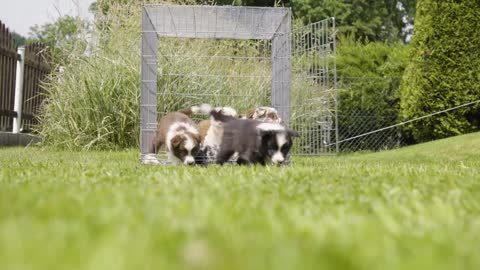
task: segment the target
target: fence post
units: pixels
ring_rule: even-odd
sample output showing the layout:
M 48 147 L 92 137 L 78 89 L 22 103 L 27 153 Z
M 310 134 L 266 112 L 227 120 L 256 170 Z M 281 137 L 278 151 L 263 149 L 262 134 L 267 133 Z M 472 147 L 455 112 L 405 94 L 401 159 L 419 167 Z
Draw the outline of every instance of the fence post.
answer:
M 21 125 L 22 109 L 23 87 L 24 75 L 25 53 L 25 47 L 19 47 L 17 52 L 19 56 L 17 59 L 16 78 L 15 88 L 14 111 L 18 114 L 13 120 L 13 126 L 12 133 L 19 133 Z

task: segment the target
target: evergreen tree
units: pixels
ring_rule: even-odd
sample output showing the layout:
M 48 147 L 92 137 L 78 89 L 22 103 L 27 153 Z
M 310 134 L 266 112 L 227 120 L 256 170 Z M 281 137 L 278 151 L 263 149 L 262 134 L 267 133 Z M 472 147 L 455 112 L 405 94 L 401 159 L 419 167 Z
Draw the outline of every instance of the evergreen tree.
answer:
M 480 2 L 476 0 L 457 1 L 453 0 L 420 0 L 418 4 L 415 25 L 415 34 L 412 41 L 413 46 L 409 64 L 404 75 L 401 90 L 401 112 L 404 119 L 410 119 L 480 99 Z M 480 105 L 477 104 L 412 123 L 407 129 L 417 142 L 431 140 L 478 130 L 480 126 Z

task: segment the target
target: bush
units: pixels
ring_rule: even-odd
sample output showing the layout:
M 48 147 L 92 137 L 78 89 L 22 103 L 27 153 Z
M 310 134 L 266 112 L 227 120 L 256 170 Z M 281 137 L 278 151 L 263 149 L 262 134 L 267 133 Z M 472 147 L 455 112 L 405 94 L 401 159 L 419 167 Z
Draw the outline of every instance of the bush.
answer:
M 138 147 L 139 140 L 140 47 L 140 3 L 128 5 L 109 4 L 108 15 L 98 16 L 96 27 L 89 30 L 86 35 L 75 40 L 73 46 L 60 48 L 69 52 L 61 64 L 63 68 L 54 72 L 45 87 L 47 98 L 40 120 L 39 132 L 47 145 L 71 149 L 112 149 Z M 205 102 L 215 105 L 230 105 L 243 112 L 252 107 L 270 103 L 271 80 L 270 57 L 256 57 L 269 55 L 270 49 L 265 43 L 247 40 L 237 41 L 228 40 L 176 39 L 163 38 L 159 43 L 158 84 L 158 112 L 162 113 Z M 238 58 L 236 62 L 224 55 L 249 56 Z M 91 36 L 93 41 L 88 44 L 88 51 L 84 51 Z
M 339 39 L 337 51 L 337 72 L 339 80 L 339 101 L 338 105 L 339 139 L 342 140 L 397 123 L 399 111 L 399 99 L 398 90 L 400 82 L 406 63 L 409 46 L 399 43 L 365 42 L 357 41 L 350 37 L 344 37 Z M 375 150 L 391 147 L 399 143 L 398 130 L 390 130 L 370 135 L 340 144 L 342 150 L 355 150 L 364 149 Z
M 39 132 L 45 139 L 45 144 L 70 149 L 112 149 L 138 146 L 139 130 L 140 54 L 140 4 L 134 3 L 128 5 L 109 4 L 107 14 L 101 13 L 96 19 L 96 26 L 87 31 L 87 36 L 76 39 L 72 47 L 63 48 L 66 56 L 62 64 L 63 72 L 54 72 L 49 83 L 45 85 L 48 98 L 40 120 Z M 254 106 L 270 104 L 271 75 L 269 42 L 252 41 L 175 39 L 163 38 L 159 44 L 158 111 L 161 113 L 204 102 L 216 105 L 230 105 L 242 112 Z M 365 44 L 346 38 L 340 40 L 337 59 L 342 90 L 340 94 L 340 123 L 341 139 L 361 132 L 383 127 L 396 119 L 398 98 L 396 94 L 399 77 L 403 71 L 406 47 L 400 44 L 372 43 Z M 327 108 L 319 104 L 331 100 L 330 91 L 319 91 L 319 83 L 308 79 L 309 65 L 317 65 L 323 61 L 320 56 L 313 53 L 293 57 L 292 65 L 294 74 L 292 78 L 292 125 L 304 133 L 313 132 L 312 137 L 319 141 L 317 128 L 313 128 L 311 123 L 324 115 Z M 362 142 L 372 141 L 376 143 L 380 137 L 371 136 Z M 222 56 L 226 55 L 240 56 L 239 62 Z M 306 143 L 303 152 L 311 151 L 312 145 Z M 374 147 L 384 147 L 380 144 Z
M 112 149 L 120 147 L 129 147 L 137 145 L 139 130 L 138 120 L 139 102 L 139 52 L 140 28 L 138 16 L 126 16 L 132 7 L 117 8 L 115 19 L 110 20 L 107 28 L 94 28 L 91 33 L 87 29 L 83 29 L 84 35 L 80 36 L 67 47 L 59 47 L 66 53 L 58 68 L 53 72 L 49 81 L 44 87 L 47 97 L 40 118 L 39 132 L 44 138 L 45 144 L 71 149 Z
M 456 106 L 479 99 L 480 93 L 480 7 L 477 0 L 456 1 L 424 0 L 418 2 L 415 26 L 415 33 L 412 43 L 412 50 L 409 63 L 402 81 L 401 92 L 401 114 L 404 120 L 410 119 Z M 480 129 L 480 105 L 466 107 L 414 122 L 408 126 L 407 130 L 417 142 L 421 142 L 474 131 Z

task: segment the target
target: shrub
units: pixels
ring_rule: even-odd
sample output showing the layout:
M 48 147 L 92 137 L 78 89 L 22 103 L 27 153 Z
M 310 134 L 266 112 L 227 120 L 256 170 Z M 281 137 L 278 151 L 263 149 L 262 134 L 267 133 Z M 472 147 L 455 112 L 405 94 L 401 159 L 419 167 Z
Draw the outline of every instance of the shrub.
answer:
M 409 46 L 399 43 L 365 42 L 357 41 L 350 37 L 344 37 L 339 40 L 337 51 L 337 72 L 339 80 L 339 101 L 338 105 L 339 115 L 339 139 L 342 140 L 397 123 L 399 110 L 398 104 L 399 100 L 398 90 L 401 76 L 406 65 Z M 399 136 L 395 133 L 399 130 L 390 130 L 373 134 L 351 141 L 340 144 L 342 150 L 355 150 L 362 149 L 377 150 L 382 148 L 391 147 L 399 143 Z
M 50 81 L 45 86 L 48 98 L 40 120 L 39 133 L 44 136 L 46 144 L 69 149 L 112 149 L 138 146 L 139 127 L 140 59 L 140 4 L 132 2 L 128 5 L 108 4 L 108 14 L 97 15 L 95 28 L 87 29 L 87 36 L 81 36 L 72 42 L 73 46 L 63 48 L 66 57 L 62 63 L 63 71 L 53 73 Z M 160 113 L 174 110 L 191 105 L 206 102 L 216 105 L 230 105 L 242 112 L 251 107 L 270 103 L 270 44 L 254 41 L 174 39 L 163 38 L 159 45 L 158 73 L 168 75 L 158 77 L 158 109 Z M 400 44 L 370 43 L 365 44 L 349 39 L 342 39 L 338 51 L 338 65 L 343 89 L 340 94 L 340 128 L 344 138 L 366 127 L 356 115 L 367 115 L 369 128 L 385 127 L 385 116 L 396 119 L 398 78 L 403 70 L 406 47 Z M 314 105 L 331 99 L 328 91 L 319 91 L 319 84 L 313 80 L 304 80 L 309 74 L 292 75 L 292 125 L 302 132 L 313 132 L 318 135 L 317 128 L 312 129 L 310 124 L 321 116 L 327 108 Z M 323 63 L 319 55 L 307 54 L 292 59 L 293 72 L 309 72 L 309 65 Z M 232 61 L 224 55 L 241 56 L 241 61 Z M 372 136 L 369 140 L 379 140 Z M 209 75 L 221 75 L 215 78 Z M 310 151 L 306 147 L 301 151 Z M 195 76 L 184 76 L 191 73 Z
M 62 63 L 62 70 L 55 71 L 46 85 L 47 98 L 40 120 L 39 132 L 47 145 L 71 149 L 112 149 L 138 146 L 139 130 L 140 60 L 140 4 L 119 5 L 113 3 L 108 6 L 108 17 L 104 14 L 97 18 L 97 26 L 89 30 L 87 35 L 77 39 L 73 46 L 61 49 L 69 52 Z M 216 105 L 230 105 L 242 112 L 251 107 L 270 103 L 270 57 L 250 57 L 269 52 L 270 47 L 262 48 L 263 43 L 248 40 L 238 41 L 227 40 L 177 39 L 164 38 L 159 42 L 158 87 L 158 112 L 162 113 L 205 102 Z M 246 56 L 237 61 L 224 57 L 226 55 Z M 89 43 L 88 51 L 84 51 L 90 38 L 94 41 Z M 210 75 L 220 75 L 215 78 Z
M 59 64 L 60 68 L 53 72 L 49 81 L 44 87 L 47 97 L 40 118 L 39 132 L 44 138 L 45 144 L 72 149 L 112 149 L 118 147 L 129 147 L 137 144 L 139 131 L 138 122 L 139 100 L 139 53 L 140 28 L 138 16 L 125 16 L 133 7 L 116 9 L 115 19 L 111 19 L 107 29 L 94 28 L 92 33 L 83 28 L 84 34 L 78 38 L 68 47 L 60 47 L 66 56 Z
M 479 99 L 480 94 L 480 7 L 477 0 L 456 1 L 448 0 L 423 0 L 418 2 L 415 26 L 415 34 L 412 41 L 412 50 L 409 63 L 402 81 L 401 92 L 401 114 L 404 119 L 411 119 Z M 419 142 L 460 134 L 480 129 L 480 106 L 478 104 L 414 122 L 407 127 L 407 131 Z

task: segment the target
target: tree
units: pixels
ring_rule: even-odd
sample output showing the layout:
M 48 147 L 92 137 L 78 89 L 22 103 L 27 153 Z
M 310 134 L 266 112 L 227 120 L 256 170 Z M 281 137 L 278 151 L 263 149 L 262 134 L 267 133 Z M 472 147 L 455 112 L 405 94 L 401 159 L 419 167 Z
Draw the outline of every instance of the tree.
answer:
M 354 34 L 356 38 L 365 39 L 372 41 L 394 41 L 399 40 L 406 41 L 407 37 L 411 35 L 411 26 L 413 22 L 415 12 L 416 0 L 398 0 L 394 1 L 388 0 L 176 0 L 172 2 L 180 4 L 208 4 L 225 5 L 248 6 L 284 6 L 291 7 L 295 18 L 299 19 L 305 23 L 314 22 L 334 16 L 337 20 L 338 30 L 340 34 Z M 99 0 L 91 4 L 90 11 L 95 14 L 101 14 L 106 15 L 113 4 L 127 5 L 128 4 L 135 4 L 135 1 L 123 0 Z
M 412 41 L 413 46 L 409 64 L 405 72 L 401 88 L 401 113 L 405 120 L 425 115 L 463 104 L 478 99 L 480 95 L 480 36 L 480 3 L 476 0 L 455 1 L 451 0 L 421 0 L 418 4 L 415 25 L 415 34 Z M 480 129 L 480 105 L 466 107 L 417 121 L 409 125 L 407 129 L 417 142 L 426 141 L 478 130 Z
M 339 32 L 345 34 L 354 34 L 356 38 L 366 39 L 367 38 L 372 41 L 397 40 L 401 40 L 405 41 L 411 33 L 411 27 L 415 13 L 416 0 L 399 0 L 395 1 L 381 0 L 277 0 L 218 0 L 215 4 L 222 5 L 263 6 L 277 6 L 284 5 L 292 8 L 295 17 L 306 23 L 322 20 L 333 16 L 337 18 Z
M 61 57 L 62 52 L 61 48 L 65 49 L 73 45 L 81 33 L 81 31 L 87 27 L 88 23 L 81 18 L 69 16 L 60 17 L 60 18 L 53 22 L 40 25 L 35 25 L 30 28 L 30 36 L 27 41 L 27 43 L 36 42 L 40 42 L 50 47 L 52 53 L 55 58 Z
M 285 0 L 285 6 L 291 6 L 295 17 L 300 19 L 305 23 L 319 21 L 331 17 L 335 17 L 338 25 L 337 29 L 340 34 L 352 34 L 357 38 L 364 39 L 366 38 L 371 41 L 384 41 L 401 40 L 405 41 L 409 33 L 407 26 L 413 22 L 413 16 L 415 8 L 415 0 L 402 0 L 396 1 L 374 0 Z
M 26 41 L 26 38 L 23 36 L 15 32 L 12 32 L 12 34 L 15 40 L 17 47 L 19 47 L 25 45 Z
M 218 5 L 227 5 L 246 6 L 269 6 L 271 7 L 276 6 L 281 4 L 283 2 L 280 0 L 218 0 L 214 2 Z

